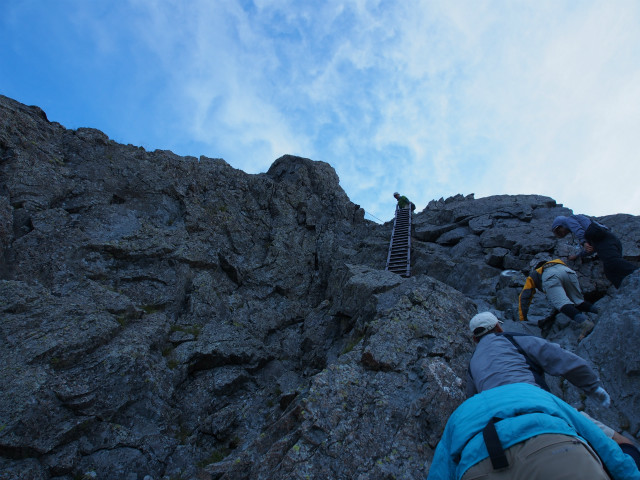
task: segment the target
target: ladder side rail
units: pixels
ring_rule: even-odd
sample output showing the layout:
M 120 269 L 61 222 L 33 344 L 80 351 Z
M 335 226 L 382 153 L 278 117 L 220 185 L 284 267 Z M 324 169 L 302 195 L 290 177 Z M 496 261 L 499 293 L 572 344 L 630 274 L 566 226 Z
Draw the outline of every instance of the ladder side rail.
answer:
M 386 270 L 399 274 L 406 277 L 410 277 L 411 273 L 411 240 L 412 218 L 412 213 L 410 209 L 399 209 L 396 205 L 393 227 L 387 257 Z
M 387 262 L 385 270 L 389 270 L 389 263 L 391 255 L 393 244 L 396 226 L 397 219 L 398 215 L 398 208 L 396 205 L 396 211 L 394 217 L 394 221 L 391 238 L 389 246 L 388 253 Z
M 409 209 L 408 208 L 409 212 L 408 218 L 409 217 L 408 230 L 407 235 L 408 233 L 407 259 L 406 270 L 406 276 L 409 277 L 411 276 L 411 233 L 412 217 L 412 213 L 410 207 Z

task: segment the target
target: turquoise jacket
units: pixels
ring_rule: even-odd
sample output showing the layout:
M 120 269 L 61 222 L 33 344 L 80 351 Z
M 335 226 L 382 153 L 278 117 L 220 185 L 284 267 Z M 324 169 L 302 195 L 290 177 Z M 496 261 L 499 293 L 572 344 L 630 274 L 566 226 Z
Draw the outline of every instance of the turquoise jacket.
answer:
M 580 438 L 589 443 L 599 456 L 614 480 L 640 480 L 640 474 L 633 460 L 628 456 L 591 421 L 582 415 L 577 410 L 554 395 L 530 384 L 517 383 L 493 388 L 474 396 L 463 403 L 449 418 L 442 437 L 437 447 L 428 475 L 428 480 L 459 480 L 469 468 L 489 456 L 482 435 L 482 431 L 492 417 L 504 418 L 495 425 L 504 450 L 537 435 L 548 433 L 562 434 Z

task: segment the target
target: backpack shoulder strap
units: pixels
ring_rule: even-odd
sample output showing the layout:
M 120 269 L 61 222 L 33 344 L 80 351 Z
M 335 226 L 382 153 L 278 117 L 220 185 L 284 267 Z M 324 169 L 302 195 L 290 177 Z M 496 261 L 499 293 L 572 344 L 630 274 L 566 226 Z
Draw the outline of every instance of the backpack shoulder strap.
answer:
M 513 337 L 518 336 L 532 336 L 524 333 L 517 333 L 501 332 L 496 334 L 504 337 L 514 345 L 520 354 L 524 357 L 527 364 L 532 373 L 537 384 L 546 391 L 550 391 L 549 387 L 546 381 L 543 368 L 529 356 L 526 352 Z

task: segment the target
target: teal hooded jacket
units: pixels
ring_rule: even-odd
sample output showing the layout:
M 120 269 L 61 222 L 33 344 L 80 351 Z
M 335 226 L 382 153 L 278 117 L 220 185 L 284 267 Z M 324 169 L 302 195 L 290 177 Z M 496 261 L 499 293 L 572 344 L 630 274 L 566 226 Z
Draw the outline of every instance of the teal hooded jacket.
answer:
M 596 452 L 614 480 L 640 480 L 640 474 L 632 458 L 623 453 L 617 444 L 606 436 L 594 423 L 579 413 L 576 409 L 552 394 L 530 384 L 518 383 L 493 388 L 476 395 L 464 402 L 449 418 L 442 437 L 437 447 L 428 475 L 428 480 L 459 480 L 468 469 L 489 456 L 481 432 L 493 416 L 504 419 L 495 425 L 504 450 L 539 434 L 562 434 L 580 438 L 588 443 Z

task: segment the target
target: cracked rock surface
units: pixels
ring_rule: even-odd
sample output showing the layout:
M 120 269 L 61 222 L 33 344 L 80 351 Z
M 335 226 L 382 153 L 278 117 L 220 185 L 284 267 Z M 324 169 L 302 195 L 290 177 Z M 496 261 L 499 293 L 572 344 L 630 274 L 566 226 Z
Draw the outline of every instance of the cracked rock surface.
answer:
M 70 130 L 48 119 L 43 110 L 0 97 L 0 480 L 150 479 L 425 479 L 435 447 L 449 415 L 464 399 L 465 371 L 474 346 L 466 329 L 469 318 L 480 309 L 494 311 L 509 328 L 541 335 L 535 321 L 555 314 L 556 320 L 546 336 L 592 361 L 612 397 L 613 407 L 603 412 L 561 378 L 549 382 L 555 394 L 637 438 L 640 429 L 638 321 L 640 274 L 631 275 L 617 291 L 607 283 L 598 260 L 588 259 L 573 264 L 587 298 L 600 308 L 593 333 L 578 345 L 578 329 L 549 306 L 541 292 L 534 297 L 529 324 L 516 324 L 518 295 L 529 269 L 541 253 L 565 257 L 574 251 L 569 239 L 555 240 L 549 229 L 554 216 L 572 212 L 548 197 L 534 195 L 498 196 L 476 199 L 471 195 L 435 200 L 414 216 L 411 279 L 383 271 L 393 222 L 380 225 L 364 220 L 364 211 L 350 201 L 329 164 L 287 155 L 276 160 L 267 172 L 251 176 L 218 159 L 186 157 L 119 144 L 93 128 Z M 620 236 L 627 260 L 640 260 L 640 218 L 627 214 L 599 218 Z

